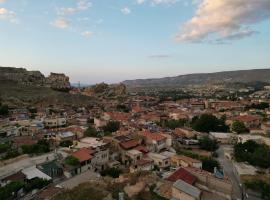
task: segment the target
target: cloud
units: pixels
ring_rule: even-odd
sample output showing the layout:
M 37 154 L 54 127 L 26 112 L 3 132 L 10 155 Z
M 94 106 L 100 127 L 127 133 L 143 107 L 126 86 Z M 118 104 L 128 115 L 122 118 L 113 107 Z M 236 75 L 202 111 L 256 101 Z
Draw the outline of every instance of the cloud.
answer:
M 8 21 L 12 23 L 17 23 L 18 21 L 18 19 L 16 17 L 16 13 L 13 11 L 11 11 L 5 8 L 1 8 L 0 6 L 0 20 L 3 20 Z
M 125 7 L 121 9 L 121 12 L 125 15 L 127 15 L 131 13 L 131 10 L 127 7 Z
M 52 25 L 58 28 L 64 29 L 69 27 L 69 21 L 64 18 L 60 17 L 61 18 L 57 18 L 53 23 L 52 21 Z
M 93 32 L 89 31 L 85 31 L 81 33 L 81 35 L 87 38 L 91 37 L 93 34 Z
M 148 3 L 149 1 L 151 5 L 159 5 L 164 4 L 168 5 L 173 4 L 179 2 L 179 0 L 136 0 L 136 3 L 140 5 L 148 1 Z
M 180 32 L 175 37 L 176 41 L 181 42 L 200 42 L 207 41 L 209 42 L 227 40 L 233 40 L 240 39 L 246 37 L 248 37 L 258 32 L 251 29 L 251 26 L 266 19 L 270 17 L 270 1 L 268 0 L 202 0 L 195 14 L 189 21 L 185 23 Z
M 154 55 L 149 55 L 148 58 L 158 59 L 161 58 L 169 58 L 172 56 L 168 54 L 152 54 Z
M 62 7 L 57 10 L 57 14 L 60 15 L 65 15 L 72 14 L 83 11 L 88 10 L 92 5 L 92 3 L 88 0 L 78 0 L 76 6 L 72 7 Z

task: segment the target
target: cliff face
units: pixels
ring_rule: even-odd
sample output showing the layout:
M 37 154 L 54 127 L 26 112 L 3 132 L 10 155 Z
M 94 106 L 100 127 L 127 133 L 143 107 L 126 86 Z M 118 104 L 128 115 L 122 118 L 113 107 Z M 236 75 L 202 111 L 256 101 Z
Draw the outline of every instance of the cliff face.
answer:
M 55 89 L 70 89 L 71 85 L 70 87 L 69 77 L 68 77 L 63 74 L 61 74 L 51 73 L 49 77 L 45 77 L 41 72 L 37 71 L 27 71 L 26 69 L 22 68 L 2 67 L 0 67 L 0 81 L 9 82 L 13 82 L 24 85 L 39 86 L 49 87 Z
M 108 96 L 114 96 L 125 95 L 126 93 L 126 86 L 123 84 L 118 84 L 110 85 L 103 83 L 99 83 L 101 84 L 96 84 L 96 85 L 84 88 L 82 92 L 84 95 L 91 96 L 95 95 Z

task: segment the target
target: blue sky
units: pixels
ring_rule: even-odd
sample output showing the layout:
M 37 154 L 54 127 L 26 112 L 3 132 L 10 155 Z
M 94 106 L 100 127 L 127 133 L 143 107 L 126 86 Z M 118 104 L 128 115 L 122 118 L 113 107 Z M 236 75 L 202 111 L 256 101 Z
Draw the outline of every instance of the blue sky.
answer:
M 258 68 L 270 68 L 270 13 L 270 0 L 150 0 L 16 0 L 0 0 L 0 66 L 24 67 L 30 70 L 39 70 L 46 74 L 50 72 L 62 72 L 70 76 L 72 82 L 94 83 L 101 82 L 118 82 L 128 79 L 172 76 L 189 73 Z

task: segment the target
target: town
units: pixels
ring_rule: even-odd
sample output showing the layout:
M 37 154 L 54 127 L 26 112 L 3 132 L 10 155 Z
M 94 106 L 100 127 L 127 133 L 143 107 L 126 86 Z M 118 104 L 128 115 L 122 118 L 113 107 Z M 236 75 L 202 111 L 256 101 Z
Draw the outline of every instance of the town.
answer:
M 115 199 L 124 200 L 215 200 L 246 199 L 257 200 L 270 198 L 270 100 L 266 94 L 270 92 L 267 85 L 257 90 L 252 87 L 238 88 L 225 88 L 205 86 L 187 87 L 181 89 L 182 95 L 175 95 L 180 91 L 147 90 L 143 92 L 128 91 L 125 85 L 121 84 L 113 92 L 108 92 L 104 96 L 104 91 L 112 90 L 109 85 L 102 83 L 90 88 L 71 87 L 69 83 L 64 85 L 70 90 L 61 92 L 73 95 L 78 94 L 92 96 L 98 99 L 83 106 L 79 104 L 50 104 L 42 103 L 30 105 L 9 105 L 4 102 L 0 104 L 0 184 L 0 199 L 56 199 L 90 199 L 97 200 L 102 199 L 111 200 Z M 61 78 L 69 81 L 62 75 L 52 74 L 50 79 L 59 83 Z

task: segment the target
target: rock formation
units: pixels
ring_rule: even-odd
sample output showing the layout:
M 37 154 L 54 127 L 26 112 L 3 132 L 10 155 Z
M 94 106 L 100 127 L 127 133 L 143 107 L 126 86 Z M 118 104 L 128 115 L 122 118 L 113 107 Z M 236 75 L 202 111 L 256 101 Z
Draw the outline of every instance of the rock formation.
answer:
M 117 84 L 109 85 L 105 83 L 99 83 L 101 84 L 96 84 L 96 85 L 84 88 L 82 92 L 84 95 L 91 96 L 95 95 L 108 96 L 114 96 L 125 95 L 126 93 L 126 86 L 123 84 Z
M 69 77 L 68 77 L 63 74 L 50 73 L 49 77 L 45 77 L 41 72 L 37 71 L 27 71 L 26 69 L 22 68 L 2 67 L 0 67 L 0 81 L 9 82 L 13 82 L 24 85 L 39 86 L 49 87 L 55 89 L 63 90 L 67 90 L 71 88 L 69 80 Z

